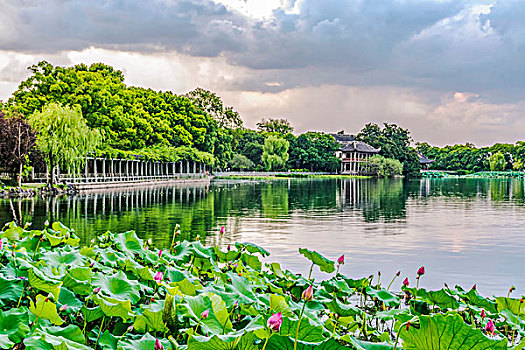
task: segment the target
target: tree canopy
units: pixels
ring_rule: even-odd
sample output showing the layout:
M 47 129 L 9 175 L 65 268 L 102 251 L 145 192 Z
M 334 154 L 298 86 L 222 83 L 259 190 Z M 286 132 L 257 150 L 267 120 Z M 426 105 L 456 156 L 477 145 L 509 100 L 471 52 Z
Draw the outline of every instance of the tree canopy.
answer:
M 37 144 L 39 148 L 43 153 L 47 164 L 52 171 L 57 164 L 64 169 L 69 169 L 74 172 L 78 171 L 81 167 L 87 154 L 95 150 L 97 144 L 101 138 L 100 133 L 96 130 L 92 130 L 88 127 L 79 107 L 62 106 L 56 103 L 50 103 L 43 108 L 41 112 L 33 113 L 29 120 L 33 128 L 38 132 L 37 137 Z M 49 184 L 53 185 L 53 175 L 49 179 Z
M 262 132 L 277 133 L 283 135 L 293 132 L 294 129 L 288 120 L 284 119 L 276 119 L 272 118 L 266 119 L 263 118 L 261 121 L 257 123 L 257 129 Z
M 289 157 L 288 151 L 289 147 L 289 142 L 286 140 L 273 135 L 266 138 L 263 150 L 262 160 L 265 166 L 266 170 L 278 170 L 283 168 L 287 161 Z

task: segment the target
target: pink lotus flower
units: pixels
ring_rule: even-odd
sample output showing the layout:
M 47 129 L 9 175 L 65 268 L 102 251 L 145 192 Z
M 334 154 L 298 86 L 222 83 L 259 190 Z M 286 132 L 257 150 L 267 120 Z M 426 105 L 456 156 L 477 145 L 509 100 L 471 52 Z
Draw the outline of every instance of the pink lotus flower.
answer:
M 302 296 L 303 300 L 305 300 L 307 302 L 312 300 L 313 298 L 313 287 L 311 284 L 307 289 L 303 291 Z
M 407 287 L 409 286 L 409 282 L 408 278 L 405 278 L 404 282 L 403 280 L 403 284 L 406 288 Z
M 62 312 L 66 310 L 68 305 L 66 304 L 64 305 L 62 305 L 59 309 L 60 312 Z
M 98 287 L 94 289 L 93 292 L 94 293 L 96 294 L 100 292 L 101 288 L 102 287 Z
M 164 350 L 164 348 L 160 341 L 158 340 L 160 339 L 156 339 L 154 347 L 154 350 Z
M 418 277 L 423 275 L 425 274 L 425 270 L 424 266 L 422 266 L 418 269 L 417 273 Z
M 279 332 L 281 326 L 283 322 L 283 320 L 281 312 L 276 313 L 278 314 L 274 314 L 268 319 L 267 323 L 267 327 L 275 332 Z
M 0 251 L 1 251 L 3 246 L 3 242 L 1 238 L 0 240 Z
M 484 309 L 482 309 L 481 313 L 481 317 L 484 319 L 486 317 L 486 313 Z
M 485 331 L 490 334 L 493 335 L 495 334 L 495 326 L 492 320 L 489 320 L 485 327 Z
M 225 228 L 223 225 L 220 230 L 220 233 L 221 235 L 225 233 Z
M 159 272 L 156 273 L 153 279 L 154 279 L 154 282 L 155 280 L 157 284 L 160 284 L 163 278 L 163 273 L 159 271 Z
M 202 312 L 200 316 L 202 318 L 200 319 L 204 319 L 208 318 L 209 314 L 209 309 L 206 309 L 206 310 Z
M 158 253 L 159 258 L 162 256 L 163 250 L 161 249 Z
M 344 254 L 342 255 L 337 259 L 337 263 L 340 265 L 344 265 L 345 261 L 345 259 Z

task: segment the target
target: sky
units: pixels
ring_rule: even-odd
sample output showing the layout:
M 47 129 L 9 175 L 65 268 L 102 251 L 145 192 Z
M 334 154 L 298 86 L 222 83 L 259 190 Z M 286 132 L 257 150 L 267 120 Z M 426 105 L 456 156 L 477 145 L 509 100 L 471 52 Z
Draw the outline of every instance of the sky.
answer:
M 241 114 L 246 126 L 253 128 L 261 118 L 288 118 L 297 133 L 313 130 L 356 133 L 367 123 L 395 123 L 410 130 L 415 141 L 424 141 L 437 145 L 471 142 L 479 146 L 525 140 L 525 9 L 522 0 L 488 1 L 426 0 L 66 0 L 0 0 L 0 100 L 7 100 L 29 73 L 27 67 L 44 59 L 56 65 L 103 62 L 123 71 L 126 84 L 182 93 L 201 87 L 215 92 Z

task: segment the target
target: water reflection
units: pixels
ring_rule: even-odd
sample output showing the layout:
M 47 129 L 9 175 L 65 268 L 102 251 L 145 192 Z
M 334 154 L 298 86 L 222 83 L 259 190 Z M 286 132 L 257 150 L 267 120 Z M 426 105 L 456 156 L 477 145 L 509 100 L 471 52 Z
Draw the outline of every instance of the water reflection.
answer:
M 523 179 L 426 179 L 413 181 L 356 179 L 336 180 L 292 179 L 266 182 L 248 181 L 224 181 L 167 187 L 155 187 L 87 193 L 73 197 L 0 200 L 0 223 L 15 219 L 21 222 L 33 222 L 34 228 L 41 228 L 45 220 L 59 220 L 73 228 L 85 243 L 95 235 L 110 230 L 116 233 L 134 229 L 142 239 L 152 238 L 158 247 L 169 245 L 175 224 L 180 224 L 185 238 L 194 238 L 199 235 L 205 243 L 226 245 L 234 241 L 252 241 L 270 250 L 274 259 L 297 272 L 304 272 L 305 264 L 297 252 L 297 247 L 306 246 L 333 258 L 343 253 L 348 254 L 349 262 L 344 268 L 346 273 L 361 277 L 381 270 L 388 280 L 388 269 L 411 271 L 425 263 L 429 270 L 428 284 L 438 287 L 446 280 L 451 284 L 461 282 L 504 292 L 510 283 L 525 288 L 525 280 L 515 262 L 525 258 L 525 183 Z M 227 226 L 226 236 L 220 238 L 217 234 L 221 225 Z

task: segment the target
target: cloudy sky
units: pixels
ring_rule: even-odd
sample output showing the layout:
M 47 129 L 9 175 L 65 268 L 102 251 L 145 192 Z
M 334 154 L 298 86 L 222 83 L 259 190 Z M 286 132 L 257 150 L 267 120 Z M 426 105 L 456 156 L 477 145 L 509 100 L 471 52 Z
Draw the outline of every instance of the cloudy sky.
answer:
M 284 117 L 289 119 L 298 132 L 313 130 L 358 132 L 366 122 L 393 122 L 410 129 L 414 139 L 439 145 L 472 142 L 478 145 L 525 140 L 525 7 L 522 0 L 489 1 L 427 0 L 72 0 L 0 0 L 0 100 L 6 100 L 28 74 L 26 67 L 44 59 L 58 65 L 103 62 L 123 70 L 127 84 L 184 93 L 198 86 L 217 92 L 227 104 L 239 110 L 248 128 L 264 117 Z

